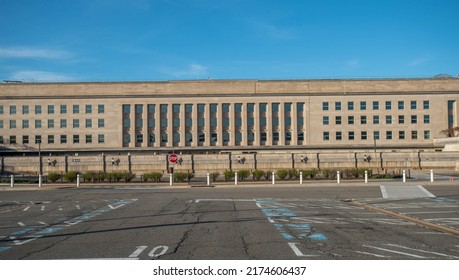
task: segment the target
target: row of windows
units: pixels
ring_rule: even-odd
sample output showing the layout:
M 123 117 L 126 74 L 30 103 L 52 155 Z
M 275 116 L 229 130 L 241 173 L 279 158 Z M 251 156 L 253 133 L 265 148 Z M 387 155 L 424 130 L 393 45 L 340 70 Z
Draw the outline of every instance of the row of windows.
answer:
M 416 124 L 420 121 L 417 115 L 411 115 L 409 121 L 412 124 Z M 385 123 L 388 124 L 393 124 L 394 120 L 393 116 L 389 115 L 385 116 Z M 404 124 L 409 120 L 405 120 L 405 116 L 403 115 L 399 115 L 397 119 L 399 125 L 400 124 Z M 423 115 L 422 119 L 424 124 L 430 124 L 431 120 L 430 115 Z M 336 116 L 334 117 L 335 121 L 335 125 L 339 125 L 343 123 L 343 119 L 342 116 Z M 369 119 L 365 116 L 360 116 L 360 124 L 367 124 L 369 123 Z M 372 117 L 372 123 L 375 124 L 380 124 L 380 116 L 376 115 Z M 355 124 L 356 120 L 354 116 L 348 116 L 347 119 L 347 124 Z M 323 120 L 322 121 L 323 125 L 329 125 L 330 123 L 330 117 L 328 116 L 323 116 Z
M 33 120 L 34 128 L 42 128 L 46 124 L 48 128 L 56 128 L 58 124 L 60 128 L 67 128 L 68 124 L 67 119 L 62 119 L 58 122 L 54 119 L 48 119 L 47 121 L 37 120 Z M 80 119 L 73 119 L 71 123 L 73 128 L 79 128 L 83 126 L 86 128 L 91 128 L 95 127 L 100 128 L 105 128 L 105 119 L 97 119 L 97 123 L 93 123 L 93 119 L 85 119 L 83 124 L 80 122 Z M 9 120 L 9 128 L 12 129 L 18 128 L 18 120 Z M 22 128 L 31 128 L 31 122 L 28 120 L 21 120 Z M 0 120 L 0 129 L 5 128 L 4 120 Z
M 385 131 L 385 140 L 394 140 L 394 135 L 393 131 Z M 360 131 L 360 140 L 369 140 L 369 133 L 366 131 Z M 335 133 L 335 140 L 339 141 L 343 140 L 344 134 L 340 130 Z M 353 131 L 349 131 L 347 134 L 347 140 L 356 140 L 356 133 Z M 407 136 L 406 131 L 398 131 L 398 140 L 405 140 Z M 419 132 L 415 130 L 411 132 L 411 140 L 419 140 Z M 330 138 L 331 134 L 328 130 L 323 133 L 323 140 L 326 141 L 332 140 Z M 431 134 L 429 130 L 425 130 L 423 133 L 423 139 L 428 140 L 431 138 Z M 380 131 L 373 131 L 373 138 L 370 139 L 379 140 L 380 138 Z
M 56 144 L 58 140 L 60 144 L 67 144 L 69 140 L 74 144 L 84 143 L 89 144 L 97 142 L 98 143 L 105 143 L 105 134 L 98 134 L 97 139 L 93 139 L 93 134 L 88 134 L 81 136 L 77 134 L 71 136 L 65 135 L 61 135 L 57 136 L 53 135 L 47 135 L 46 139 L 48 144 Z M 35 135 L 32 142 L 32 138 L 28 135 L 24 135 L 21 137 L 22 141 L 21 143 L 18 143 L 19 139 L 16 135 L 12 135 L 7 138 L 0 135 L 0 144 L 33 144 L 44 143 L 45 138 L 40 135 Z
M 55 114 L 57 109 L 59 109 L 60 114 L 68 114 L 68 105 L 49 105 L 45 106 L 39 105 L 34 105 L 33 112 L 37 115 L 42 114 L 44 109 L 47 109 L 47 114 Z M 86 105 L 81 105 L 80 109 L 80 105 L 72 105 L 72 110 L 73 114 L 79 114 L 81 109 L 82 111 L 84 107 L 84 113 L 88 114 L 92 114 L 95 109 L 95 105 L 88 104 Z M 22 114 L 25 115 L 29 114 L 31 110 L 31 106 L 27 105 L 18 106 L 14 105 L 9 105 L 9 114 L 14 115 L 18 113 L 18 109 L 21 108 L 22 110 Z M 101 114 L 105 113 L 105 105 L 100 103 L 97 107 L 97 114 Z M 3 105 L 0 105 L 0 114 L 4 114 L 5 109 Z
M 380 101 L 373 101 L 371 104 L 373 110 L 379 110 L 383 103 L 386 110 L 392 110 L 393 105 L 393 101 L 386 101 L 380 104 Z M 351 111 L 355 109 L 355 103 L 359 105 L 360 110 L 367 110 L 367 102 L 365 101 L 356 102 L 350 100 L 347 104 L 347 110 Z M 410 110 L 418 110 L 418 101 L 414 100 L 409 102 Z M 430 109 L 430 101 L 425 99 L 422 103 L 422 109 L 426 110 Z M 342 102 L 337 100 L 334 104 L 335 111 L 338 111 L 342 110 Z M 396 102 L 398 110 L 404 110 L 406 105 L 405 106 L 405 101 L 398 101 Z M 330 110 L 330 102 L 323 102 L 322 107 L 323 111 L 326 111 Z

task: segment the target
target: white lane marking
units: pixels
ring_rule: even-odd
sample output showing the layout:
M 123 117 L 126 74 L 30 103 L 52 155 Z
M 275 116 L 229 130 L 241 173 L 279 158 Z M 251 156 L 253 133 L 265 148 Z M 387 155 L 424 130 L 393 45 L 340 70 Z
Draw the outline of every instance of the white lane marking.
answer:
M 13 241 L 14 245 L 22 245 L 26 243 L 30 242 L 43 236 L 41 235 L 39 236 L 28 236 L 26 237 L 31 237 L 30 239 L 22 240 L 24 241 L 15 240 Z
M 80 205 L 76 205 L 76 209 L 81 210 L 81 209 Z
M 448 235 L 448 233 L 438 232 L 413 232 L 416 234 L 420 234 L 435 235 Z
M 45 210 L 45 206 L 43 206 L 45 205 L 41 206 L 41 211 L 44 211 Z
M 49 226 L 50 225 L 44 222 L 40 221 L 37 223 L 39 223 L 45 226 Z
M 392 247 L 395 247 L 409 250 L 419 252 L 431 254 L 446 257 L 459 258 L 459 257 L 454 256 L 441 253 L 431 251 L 427 251 L 418 249 L 411 248 L 404 246 L 393 244 L 385 244 Z
M 380 188 L 383 198 L 387 199 L 388 197 L 387 191 L 385 187 L 381 185 Z
M 195 199 L 195 203 L 198 203 L 202 201 L 221 201 L 226 202 L 250 202 L 257 201 L 254 199 Z
M 138 256 L 149 246 L 137 246 L 135 251 L 132 253 L 131 254 L 128 258 L 138 258 Z
M 113 210 L 121 207 L 125 205 L 126 204 L 121 204 L 116 206 L 108 205 L 110 209 L 111 208 Z
M 386 256 L 377 254 L 369 253 L 370 252 L 355 251 L 356 252 L 362 254 L 374 256 L 382 258 L 386 258 Z
M 27 207 L 22 210 L 24 211 L 28 211 L 31 207 L 32 206 L 27 206 Z
M 21 222 L 18 222 L 18 226 L 19 224 L 22 228 L 23 226 L 24 228 L 25 224 Z
M 58 209 L 59 211 L 63 211 L 63 207 L 61 206 L 59 206 Z
M 315 257 L 319 255 L 305 255 L 298 249 L 296 245 L 298 243 L 288 243 L 288 244 L 296 255 L 299 257 Z
M 413 254 L 411 254 L 404 252 L 392 250 L 378 247 L 367 245 L 361 245 L 364 247 L 371 248 L 383 251 L 391 252 L 397 254 L 409 256 L 417 258 L 425 259 L 426 257 L 421 256 Z
M 429 197 L 437 197 L 431 193 L 422 186 L 420 185 L 416 186 Z

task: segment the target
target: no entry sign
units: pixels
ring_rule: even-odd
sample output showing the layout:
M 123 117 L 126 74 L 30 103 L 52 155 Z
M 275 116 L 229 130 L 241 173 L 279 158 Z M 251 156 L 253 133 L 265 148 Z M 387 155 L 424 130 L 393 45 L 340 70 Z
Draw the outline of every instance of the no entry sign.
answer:
M 169 162 L 172 163 L 176 163 L 178 160 L 178 155 L 176 154 L 170 154 L 169 157 Z

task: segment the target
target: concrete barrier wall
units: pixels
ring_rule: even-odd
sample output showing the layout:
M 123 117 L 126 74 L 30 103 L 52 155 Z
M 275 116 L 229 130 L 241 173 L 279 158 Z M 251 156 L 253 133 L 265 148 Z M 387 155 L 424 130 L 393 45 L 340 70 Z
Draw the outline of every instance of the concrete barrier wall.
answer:
M 131 171 L 139 175 L 152 171 L 168 173 L 168 168 L 173 166 L 175 171 L 199 173 L 216 172 L 222 173 L 226 170 L 254 170 L 275 171 L 281 169 L 295 169 L 299 170 L 314 169 L 340 169 L 363 168 L 375 170 L 423 169 L 448 169 L 455 170 L 459 165 L 459 152 L 430 152 L 408 153 L 399 152 L 379 153 L 335 153 L 328 152 L 324 153 L 269 153 L 247 154 L 241 153 L 180 155 L 178 163 L 174 164 L 169 164 L 167 154 L 155 155 L 122 155 L 113 156 L 109 155 L 91 156 L 45 156 L 41 158 L 41 162 L 43 174 L 48 174 L 52 172 L 63 173 L 71 171 L 82 173 L 93 171 L 111 172 L 118 171 Z M 39 162 L 38 157 L 1 157 L 1 174 L 39 174 Z

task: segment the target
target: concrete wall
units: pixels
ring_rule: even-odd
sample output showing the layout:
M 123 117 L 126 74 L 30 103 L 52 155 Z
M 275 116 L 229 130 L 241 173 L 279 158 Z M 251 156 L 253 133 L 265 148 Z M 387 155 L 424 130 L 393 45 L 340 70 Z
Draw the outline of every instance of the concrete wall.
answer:
M 326 152 L 322 153 L 279 153 L 237 154 L 214 154 L 182 155 L 178 163 L 173 165 L 168 163 L 166 154 L 157 155 L 91 156 L 60 156 L 42 157 L 41 161 L 43 174 L 48 174 L 52 172 L 64 173 L 70 171 L 82 173 L 93 171 L 111 172 L 116 171 L 131 171 L 139 175 L 148 172 L 156 171 L 167 174 L 169 166 L 174 166 L 175 171 L 200 173 L 198 174 L 217 172 L 222 173 L 226 170 L 256 170 L 275 171 L 281 169 L 295 169 L 299 170 L 312 169 L 337 169 L 366 168 L 375 170 L 418 169 L 448 169 L 455 170 L 459 162 L 459 152 L 422 152 L 414 153 L 400 152 L 378 153 L 339 153 Z M 1 157 L 1 174 L 39 174 L 39 162 L 38 157 Z

